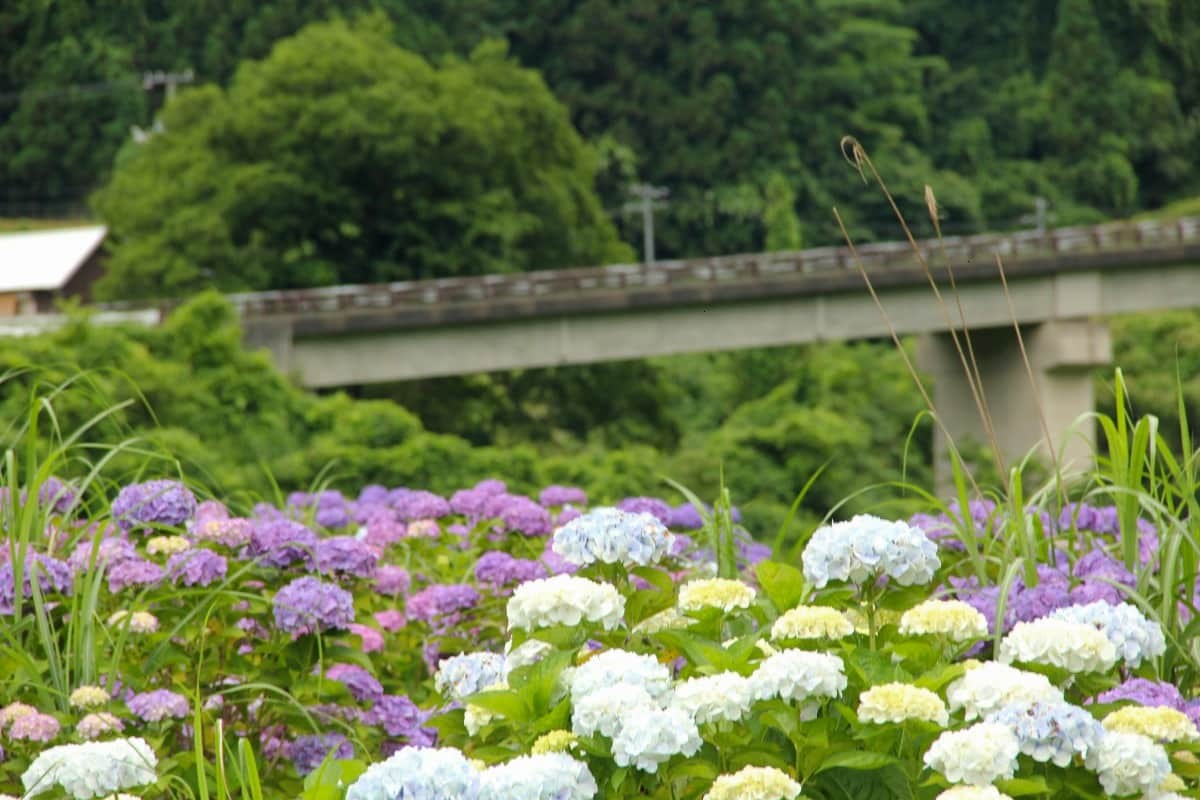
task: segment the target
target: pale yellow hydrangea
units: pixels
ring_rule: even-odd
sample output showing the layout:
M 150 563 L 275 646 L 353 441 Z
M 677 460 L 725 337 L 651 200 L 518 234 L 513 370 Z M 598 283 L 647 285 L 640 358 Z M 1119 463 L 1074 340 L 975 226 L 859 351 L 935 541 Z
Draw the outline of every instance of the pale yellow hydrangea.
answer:
M 70 705 L 76 708 L 93 708 L 107 703 L 110 699 L 110 695 L 101 687 L 90 685 L 85 685 L 78 688 L 71 693 L 69 697 Z
M 1010 796 L 1001 792 L 993 786 L 960 785 L 951 787 L 937 795 L 936 800 L 1013 800 Z
M 683 615 L 675 607 L 670 607 L 643 620 L 634 626 L 632 630 L 635 634 L 648 635 L 667 630 L 684 629 L 695 621 Z
M 869 633 L 869 625 L 866 615 L 858 609 L 850 609 L 845 612 L 846 618 L 850 621 L 857 633 L 865 635 Z M 889 609 L 876 609 L 876 624 L 878 629 L 886 625 L 897 625 L 901 617 L 900 612 Z
M 578 742 L 577 736 L 568 730 L 553 730 L 537 738 L 530 751 L 534 755 L 561 752 L 565 753 L 576 747 Z
M 907 635 L 933 635 L 944 636 L 953 641 L 959 642 L 982 638 L 988 636 L 988 627 L 986 619 L 979 611 L 964 602 L 956 600 L 928 600 L 908 610 L 901 616 L 899 628 L 901 633 Z
M 944 703 L 938 695 L 926 689 L 903 683 L 889 683 L 872 687 L 860 695 L 858 715 L 861 720 L 874 723 L 898 723 L 907 720 L 923 720 L 945 726 L 948 722 L 948 712 Z
M 172 555 L 190 549 L 192 545 L 187 539 L 181 536 L 172 535 L 170 536 L 156 536 L 149 539 L 146 546 L 148 553 L 152 555 Z
M 801 793 L 801 785 L 781 770 L 771 767 L 747 766 L 735 773 L 722 775 L 715 780 L 710 789 L 704 796 L 704 800 L 791 800 Z
M 721 609 L 727 613 L 738 608 L 748 608 L 756 599 L 756 592 L 754 588 L 740 581 L 720 578 L 689 581 L 680 588 L 678 600 L 678 608 L 684 612 L 695 611 L 710 607 Z
M 1185 782 L 1177 774 L 1171 773 L 1159 787 L 1158 791 L 1162 793 L 1177 792 L 1183 791 L 1187 788 Z
M 1140 734 L 1160 742 L 1190 741 L 1200 737 L 1196 727 L 1184 713 L 1166 706 L 1149 707 L 1137 706 L 1128 706 L 1109 713 L 1102 721 L 1105 728 L 1109 731 Z
M 131 613 L 125 610 L 120 610 L 113 613 L 108 619 L 108 625 L 113 626 L 124 626 L 128 616 L 128 629 L 135 633 L 152 633 L 158 630 L 159 622 L 156 617 L 148 612 L 140 611 Z
M 755 646 L 764 656 L 769 657 L 778 654 L 779 650 L 774 647 L 766 640 L 758 640 L 755 644 Z
M 835 609 L 823 606 L 801 606 L 793 608 L 782 615 L 773 623 L 770 636 L 775 640 L 800 639 L 826 639 L 835 640 L 851 635 L 854 631 L 854 627 L 844 615 Z
M 498 715 L 478 705 L 467 702 L 464 713 L 464 725 L 469 735 L 476 736 L 484 726 L 496 719 Z M 484 691 L 490 691 L 505 690 L 509 688 L 507 682 L 502 681 L 484 687 Z

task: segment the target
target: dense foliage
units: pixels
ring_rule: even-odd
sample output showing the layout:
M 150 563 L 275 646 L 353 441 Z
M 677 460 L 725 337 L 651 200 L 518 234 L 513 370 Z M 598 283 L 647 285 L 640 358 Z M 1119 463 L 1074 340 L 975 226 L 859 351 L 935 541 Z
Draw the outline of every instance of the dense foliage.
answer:
M 95 12 L 79 0 L 52 3 L 18 0 L 0 9 L 0 34 L 17 45 L 0 54 L 0 152 L 13 153 L 0 164 L 0 184 L 32 201 L 78 202 L 103 179 L 131 124 L 148 127 L 162 91 L 143 92 L 137 80 L 143 71 L 195 69 L 199 83 L 230 87 L 243 60 L 265 58 L 278 41 L 336 12 L 350 17 L 373 8 L 388 16 L 398 45 L 436 61 L 451 52 L 465 58 L 485 39 L 505 38 L 520 63 L 541 73 L 581 133 L 598 145 L 606 161 L 599 181 L 605 205 L 615 212 L 625 201 L 628 182 L 639 179 L 671 188 L 670 207 L 660 213 L 659 253 L 675 256 L 751 250 L 767 247 L 778 178 L 792 188 L 805 242 L 821 243 L 837 237 L 828 209 L 836 203 L 859 236 L 892 232 L 881 200 L 849 181 L 836 144 L 843 134 L 855 134 L 891 166 L 894 187 L 917 203 L 922 182 L 937 186 L 950 231 L 1017 225 L 1042 195 L 1062 222 L 1156 206 L 1198 186 L 1193 159 L 1200 94 L 1200 12 L 1194 0 L 1017 2 L 762 0 L 683 6 L 664 2 L 570 3 L 555 0 L 458 4 L 392 0 L 255 4 L 123 3 L 119 11 Z M 629 218 L 625 238 L 637 242 L 638 219 Z M 324 88 L 338 95 L 340 76 Z

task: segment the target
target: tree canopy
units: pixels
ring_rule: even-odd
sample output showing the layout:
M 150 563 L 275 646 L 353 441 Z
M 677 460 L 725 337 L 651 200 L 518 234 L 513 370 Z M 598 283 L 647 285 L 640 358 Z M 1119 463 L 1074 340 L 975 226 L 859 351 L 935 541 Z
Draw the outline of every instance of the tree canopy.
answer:
M 266 59 L 242 65 L 227 91 L 212 85 L 180 93 L 161 113 L 164 131 L 126 152 L 95 202 L 110 227 L 112 256 L 100 292 L 115 298 L 178 296 L 208 285 L 228 291 L 390 281 L 601 263 L 630 257 L 593 192 L 594 156 L 572 127 L 567 112 L 536 75 L 508 58 L 502 43 L 483 43 L 465 60 L 450 58 L 438 67 L 392 43 L 385 20 L 375 15 L 353 25 L 338 21 L 313 25 L 277 45 Z

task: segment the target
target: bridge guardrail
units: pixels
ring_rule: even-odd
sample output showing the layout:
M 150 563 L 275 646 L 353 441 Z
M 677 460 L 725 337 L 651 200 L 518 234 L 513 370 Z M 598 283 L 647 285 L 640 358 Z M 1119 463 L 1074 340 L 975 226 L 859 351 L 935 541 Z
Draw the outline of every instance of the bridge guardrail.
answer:
M 823 247 L 798 251 L 734 255 L 643 264 L 631 264 L 445 279 L 238 294 L 230 297 L 243 316 L 253 316 L 381 310 L 504 300 L 516 300 L 685 285 L 766 282 L 798 276 L 856 269 L 848 247 Z M 1200 218 L 1192 217 L 1166 221 L 1121 222 L 1016 233 L 949 237 L 942 240 L 922 240 L 917 244 L 928 263 L 962 265 L 1000 256 L 1008 263 L 1029 259 L 1200 243 Z M 872 271 L 914 267 L 917 263 L 908 242 L 886 242 L 860 245 L 856 251 L 865 269 Z

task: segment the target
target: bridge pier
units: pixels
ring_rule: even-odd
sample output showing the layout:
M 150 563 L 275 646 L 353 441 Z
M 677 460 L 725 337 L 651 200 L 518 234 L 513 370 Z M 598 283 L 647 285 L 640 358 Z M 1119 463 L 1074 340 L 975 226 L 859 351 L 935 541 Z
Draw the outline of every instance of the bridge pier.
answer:
M 1007 467 L 1011 467 L 1033 449 L 1043 463 L 1049 464 L 1050 458 L 1044 439 L 1041 420 L 1044 413 L 1059 463 L 1067 474 L 1090 467 L 1096 425 L 1079 417 L 1094 410 L 1094 368 L 1110 364 L 1113 355 L 1108 325 L 1099 320 L 1069 319 L 1022 326 L 1022 334 L 1037 387 L 1035 396 L 1013 327 L 977 329 L 970 334 L 996 437 Z M 919 339 L 918 364 L 934 382 L 933 402 L 944 425 L 957 444 L 970 439 L 987 445 L 985 432 L 953 341 L 948 334 L 928 334 Z M 934 428 L 935 485 L 944 498 L 954 491 L 946 438 L 940 429 Z M 959 339 L 965 350 L 965 340 L 960 332 Z

